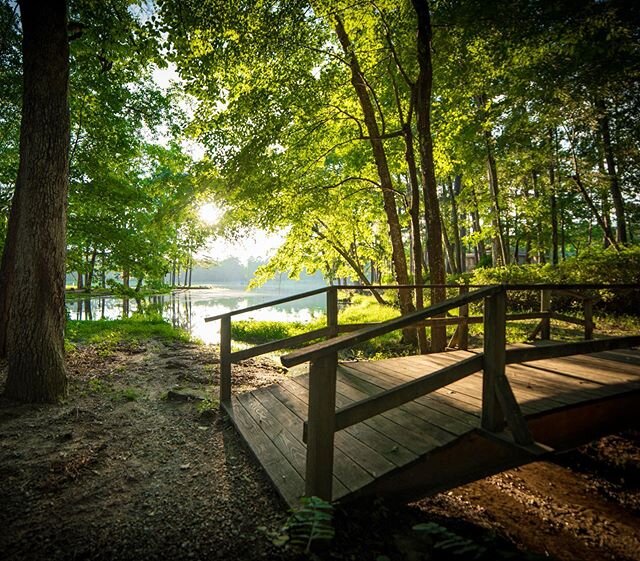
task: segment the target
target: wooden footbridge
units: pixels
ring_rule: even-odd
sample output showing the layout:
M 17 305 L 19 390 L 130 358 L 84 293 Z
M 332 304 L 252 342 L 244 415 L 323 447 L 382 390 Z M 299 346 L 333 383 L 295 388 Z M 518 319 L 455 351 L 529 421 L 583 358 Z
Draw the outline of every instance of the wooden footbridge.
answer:
M 632 348 L 640 344 L 640 334 L 593 339 L 592 299 L 582 297 L 584 319 L 553 313 L 550 302 L 552 292 L 579 297 L 578 290 L 604 288 L 596 285 L 485 286 L 471 291 L 462 286 L 459 295 L 424 309 L 382 323 L 366 326 L 338 325 L 337 287 L 329 287 L 293 297 L 300 298 L 327 292 L 327 327 L 307 334 L 231 353 L 231 318 L 238 314 L 294 299 L 286 298 L 207 319 L 221 319 L 221 404 L 285 501 L 294 506 L 303 494 L 335 501 L 373 495 L 406 501 L 454 487 L 575 446 L 612 431 L 640 425 L 640 351 Z M 395 330 L 439 324 L 457 324 L 451 343 L 459 348 L 444 352 L 373 361 L 338 361 L 338 353 L 370 339 Z M 247 358 L 325 338 L 281 358 L 287 368 L 309 362 L 309 368 L 279 384 L 235 395 L 231 391 L 231 364 Z M 531 344 L 505 345 L 505 325 L 508 320 L 539 318 L 534 334 L 543 338 Z M 540 290 L 541 312 L 525 314 L 506 314 L 507 293 L 511 290 Z M 550 342 L 551 320 L 574 323 L 584 327 L 585 340 L 559 343 Z M 484 347 L 467 350 L 469 323 L 484 322 Z M 469 316 L 469 304 L 483 302 L 484 316 Z M 615 286 L 615 290 L 635 290 L 638 286 Z M 444 315 L 458 309 L 458 316 Z

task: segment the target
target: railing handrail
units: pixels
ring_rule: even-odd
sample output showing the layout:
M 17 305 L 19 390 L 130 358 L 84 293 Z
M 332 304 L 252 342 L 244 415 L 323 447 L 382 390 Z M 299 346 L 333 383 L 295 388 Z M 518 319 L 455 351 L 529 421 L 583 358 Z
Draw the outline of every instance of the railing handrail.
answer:
M 339 336 L 323 342 L 317 343 L 281 357 L 282 364 L 287 367 L 296 365 L 312 359 L 324 356 L 384 334 L 409 326 L 421 320 L 484 298 L 502 291 L 503 285 L 490 285 L 475 291 L 460 295 L 447 299 L 423 309 L 400 316 L 375 325 L 357 330 L 345 335 Z
M 273 300 L 243 308 L 227 312 L 213 316 L 206 317 L 203 321 L 209 322 L 224 318 L 229 317 L 272 306 L 289 302 L 324 293 L 338 287 L 332 286 L 326 286 L 317 289 Z
M 543 283 L 517 284 L 503 284 L 499 285 L 491 284 L 453 284 L 418 284 L 396 285 L 331 285 L 262 303 L 212 316 L 206 317 L 204 321 L 209 322 L 221 319 L 225 317 L 230 317 L 272 306 L 310 297 L 318 294 L 325 293 L 329 290 L 363 290 L 378 289 L 382 290 L 428 288 L 459 288 L 482 289 L 494 286 L 501 286 L 506 290 L 582 290 L 621 289 L 640 289 L 640 284 L 565 284 Z
M 624 284 L 602 283 L 597 284 L 591 283 L 501 283 L 479 284 L 450 283 L 452 284 L 414 284 L 398 285 L 390 284 L 368 285 L 333 285 L 333 288 L 341 290 L 393 289 L 410 288 L 462 288 L 462 287 L 479 289 L 499 285 L 508 290 L 540 290 L 544 289 L 553 290 L 562 290 L 615 289 L 636 289 L 640 288 L 640 284 L 628 283 Z

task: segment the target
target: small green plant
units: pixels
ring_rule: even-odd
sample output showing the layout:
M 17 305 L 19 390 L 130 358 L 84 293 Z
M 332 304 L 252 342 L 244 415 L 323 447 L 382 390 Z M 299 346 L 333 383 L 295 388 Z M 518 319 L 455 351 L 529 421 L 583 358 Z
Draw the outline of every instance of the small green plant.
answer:
M 292 512 L 283 529 L 289 537 L 288 544 L 299 551 L 309 554 L 314 543 L 321 542 L 329 542 L 334 538 L 335 532 L 333 525 L 333 505 L 317 497 L 302 497 L 300 507 Z
M 140 393 L 134 388 L 125 388 L 117 392 L 115 392 L 114 397 L 121 399 L 125 401 L 138 401 L 141 397 Z
M 95 378 L 88 381 L 88 385 L 91 392 L 95 393 L 106 394 L 110 392 L 111 390 L 110 386 L 104 381 L 100 379 Z
M 219 407 L 219 401 L 214 398 L 209 399 L 205 399 L 197 403 L 196 407 L 198 412 L 202 414 L 203 413 L 211 411 L 217 411 Z

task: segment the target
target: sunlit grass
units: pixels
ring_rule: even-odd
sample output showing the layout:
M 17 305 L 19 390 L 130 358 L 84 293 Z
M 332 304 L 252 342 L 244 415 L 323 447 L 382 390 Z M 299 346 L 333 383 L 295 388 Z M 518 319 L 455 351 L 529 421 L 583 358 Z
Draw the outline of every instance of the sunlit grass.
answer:
M 140 343 L 148 340 L 173 341 L 185 342 L 190 341 L 190 334 L 184 330 L 175 328 L 159 317 L 136 316 L 128 319 L 86 321 L 68 320 L 65 335 L 66 340 L 72 344 L 82 343 L 108 345 L 116 345 L 122 343 Z

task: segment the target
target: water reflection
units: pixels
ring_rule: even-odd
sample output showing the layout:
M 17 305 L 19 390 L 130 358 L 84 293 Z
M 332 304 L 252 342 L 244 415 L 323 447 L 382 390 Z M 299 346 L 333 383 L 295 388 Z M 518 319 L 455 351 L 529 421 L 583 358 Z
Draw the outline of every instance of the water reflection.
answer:
M 71 320 L 85 320 L 116 319 L 131 317 L 135 313 L 159 314 L 173 325 L 187 330 L 195 336 L 207 343 L 219 343 L 219 322 L 204 323 L 204 318 L 276 299 L 294 293 L 277 291 L 245 292 L 241 287 L 221 286 L 208 289 L 177 290 L 171 293 L 155 295 L 140 299 L 105 296 L 75 299 L 67 302 L 66 307 Z M 235 319 L 244 319 L 307 322 L 325 311 L 325 294 L 319 294 L 305 299 L 258 310 L 237 316 Z M 295 292 L 302 292 L 310 288 L 303 288 Z

